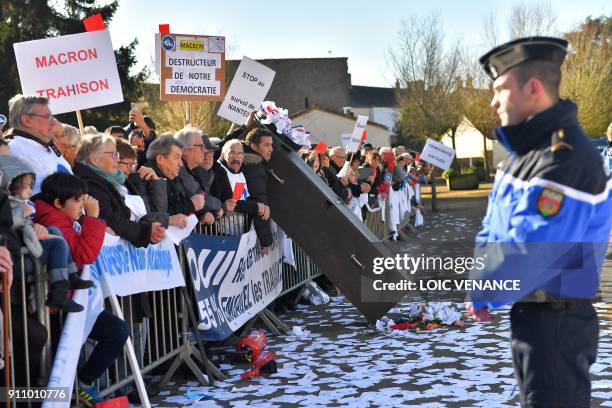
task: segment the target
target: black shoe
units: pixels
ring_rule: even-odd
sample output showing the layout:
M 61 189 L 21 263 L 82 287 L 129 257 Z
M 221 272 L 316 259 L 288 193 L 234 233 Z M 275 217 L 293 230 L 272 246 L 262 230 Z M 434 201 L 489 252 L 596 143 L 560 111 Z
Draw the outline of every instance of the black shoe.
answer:
M 80 312 L 84 310 L 83 306 L 80 305 L 72 300 L 68 295 L 69 282 L 67 281 L 60 281 L 51 283 L 46 303 L 45 304 L 50 307 L 55 307 L 60 309 L 66 312 Z
M 58 308 L 63 311 L 69 313 L 75 313 L 80 312 L 84 310 L 83 306 L 75 302 L 71 298 L 67 298 L 59 304 L 52 302 L 50 298 L 46 302 L 47 307 L 54 307 Z
M 93 281 L 81 279 L 78 273 L 73 273 L 69 275 L 69 280 L 70 284 L 69 288 L 73 290 L 82 289 L 87 289 L 93 286 Z

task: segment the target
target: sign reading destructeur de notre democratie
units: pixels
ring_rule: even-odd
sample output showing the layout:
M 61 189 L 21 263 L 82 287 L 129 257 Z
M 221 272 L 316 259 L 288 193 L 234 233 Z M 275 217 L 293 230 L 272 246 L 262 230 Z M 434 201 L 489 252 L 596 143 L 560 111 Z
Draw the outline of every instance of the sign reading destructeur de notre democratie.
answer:
M 95 31 L 24 42 L 14 44 L 14 48 L 23 94 L 42 96 L 50 99 L 50 106 L 54 114 L 57 114 L 122 102 L 123 95 L 110 35 L 108 30 Z
M 200 35 L 162 34 L 160 45 L 160 60 L 161 64 L 160 87 L 160 99 L 168 101 L 186 100 L 191 101 L 222 101 L 225 94 L 225 38 Z

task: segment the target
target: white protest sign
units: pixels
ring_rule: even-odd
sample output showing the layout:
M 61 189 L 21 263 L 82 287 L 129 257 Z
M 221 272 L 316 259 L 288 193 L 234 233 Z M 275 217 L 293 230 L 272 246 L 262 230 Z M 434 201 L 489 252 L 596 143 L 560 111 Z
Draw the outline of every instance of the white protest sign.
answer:
M 275 71 L 247 57 L 243 57 L 230 86 L 224 100 L 219 109 L 218 115 L 226 119 L 239 125 L 245 124 L 249 113 L 260 108 L 269 90 L 275 75 Z
M 344 133 L 340 135 L 341 141 L 341 142 L 340 146 L 345 149 L 347 148 L 351 141 L 351 139 L 352 133 Z
M 123 95 L 110 35 L 108 30 L 96 31 L 17 43 L 14 44 L 14 48 L 23 94 L 43 96 L 49 98 L 51 111 L 56 114 L 122 102 Z
M 367 123 L 369 118 L 368 116 L 358 115 L 356 123 L 349 142 L 346 147 L 347 152 L 357 152 L 360 143 L 362 139 L 363 133 L 365 132 Z
M 455 152 L 452 148 L 448 147 L 441 143 L 429 138 L 420 156 L 421 160 L 427 162 L 444 170 L 447 170 L 450 166 L 455 155 Z
M 225 94 L 225 38 L 198 35 L 162 34 L 160 45 L 160 99 L 167 101 L 187 100 L 192 101 L 221 101 Z

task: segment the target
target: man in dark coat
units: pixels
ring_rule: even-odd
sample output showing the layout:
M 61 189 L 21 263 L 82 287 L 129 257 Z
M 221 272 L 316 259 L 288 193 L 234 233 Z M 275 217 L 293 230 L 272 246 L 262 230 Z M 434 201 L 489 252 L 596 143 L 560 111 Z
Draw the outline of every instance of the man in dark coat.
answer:
M 196 194 L 192 195 L 188 189 L 178 176 L 183 165 L 182 156 L 182 144 L 171 136 L 167 135 L 159 138 L 152 143 L 147 152 L 147 157 L 149 161 L 147 166 L 153 169 L 159 177 L 167 178 L 168 212 L 169 215 L 181 214 L 186 216 L 202 209 L 204 204 L 204 196 L 200 194 Z
M 590 366 L 596 362 L 599 332 L 598 315 L 591 301 L 597 294 L 612 223 L 612 182 L 603 169 L 598 154 L 577 119 L 578 108 L 572 101 L 560 99 L 561 67 L 567 52 L 568 42 L 563 39 L 547 37 L 532 37 L 515 40 L 492 49 L 479 60 L 493 82 L 494 95 L 490 105 L 498 114 L 501 124 L 494 134 L 509 154 L 497 172 L 481 230 L 476 237 L 478 255 L 486 259 L 482 273 L 472 273 L 470 279 L 493 282 L 514 281 L 517 288 L 502 290 L 471 290 L 468 311 L 476 320 L 491 321 L 489 310 L 513 303 L 510 313 L 510 326 L 512 357 L 522 407 L 591 407 L 591 387 Z
M 268 178 L 267 165 L 273 150 L 273 136 L 268 130 L 257 128 L 252 130 L 247 134 L 244 145 L 244 159 L 242 169 L 248 185 L 251 198 L 257 202 L 266 205 L 266 213 L 262 216 L 258 216 L 254 217 L 254 226 L 262 248 L 262 252 L 267 253 L 273 241 L 273 237 L 269 219 L 270 213 L 268 205 L 267 188 Z
M 254 219 L 261 218 L 265 220 L 269 219 L 270 211 L 267 205 L 257 201 L 251 196 L 250 187 L 242 170 L 244 157 L 244 144 L 237 140 L 228 140 L 223 147 L 221 157 L 214 166 L 214 178 L 211 188 L 211 194 L 221 199 L 226 213 L 234 211 L 245 214 Z M 263 252 L 267 252 L 269 244 L 271 246 L 271 236 L 260 235 L 261 231 L 256 229 L 259 241 Z M 239 183 L 243 183 L 244 187 L 238 200 L 234 200 L 233 197 Z M 257 185 L 256 190 L 262 188 Z M 257 194 L 262 194 L 259 190 Z
M 343 148 L 335 147 L 330 150 L 330 163 L 329 167 L 323 167 L 322 169 L 326 179 L 328 180 L 330 188 L 336 193 L 336 195 L 346 203 L 350 201 L 352 197 L 352 193 L 348 186 L 348 177 L 337 178 L 337 175 L 346 160 L 346 154 Z
M 212 147 L 208 138 L 202 134 L 201 130 L 195 127 L 187 126 L 175 133 L 174 138 L 183 144 L 183 167 L 180 169 L 178 178 L 188 191 L 190 195 L 200 194 L 204 193 L 204 197 L 205 201 L 202 213 L 210 213 L 209 217 L 205 215 L 208 224 L 214 223 L 215 218 L 220 218 L 223 214 L 220 200 L 210 194 L 210 185 L 212 182 L 212 174 L 202 168 L 204 157 Z

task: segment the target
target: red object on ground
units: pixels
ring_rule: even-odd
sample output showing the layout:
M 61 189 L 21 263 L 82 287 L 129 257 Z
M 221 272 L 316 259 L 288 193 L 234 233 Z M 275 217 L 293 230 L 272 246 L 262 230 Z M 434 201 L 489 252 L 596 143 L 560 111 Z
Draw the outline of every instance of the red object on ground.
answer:
M 362 136 L 361 140 L 364 141 L 365 141 L 367 137 L 366 130 L 364 130 L 362 134 Z
M 130 408 L 130 404 L 128 398 L 125 396 L 124 396 L 112 399 L 101 402 L 94 405 L 93 408 Z
M 250 331 L 248 335 L 239 341 L 236 345 L 236 351 L 240 353 L 244 353 L 245 360 L 249 362 L 255 361 L 264 350 L 267 340 L 265 333 L 262 329 L 259 329 Z
M 104 22 L 100 13 L 96 14 L 84 19 L 83 20 L 84 25 L 87 32 L 97 31 L 106 29 Z
M 322 153 L 324 153 L 327 149 L 328 147 L 324 141 L 320 141 L 315 147 L 314 150 L 321 154 Z
M 241 198 L 245 185 L 245 183 L 236 183 L 233 193 L 233 195 L 232 199 L 237 201 Z
M 159 24 L 159 33 L 162 34 L 169 34 L 170 32 L 169 24 Z
M 392 325 L 390 328 L 393 330 L 405 330 L 410 329 L 417 326 L 421 321 L 420 318 L 419 320 L 412 322 L 404 322 Z
M 245 373 L 241 374 L 241 379 L 247 379 L 253 377 L 259 376 L 263 374 L 269 374 L 277 372 L 277 366 L 275 360 L 274 353 L 270 351 L 266 351 L 261 354 L 258 357 L 253 363 L 251 370 Z

